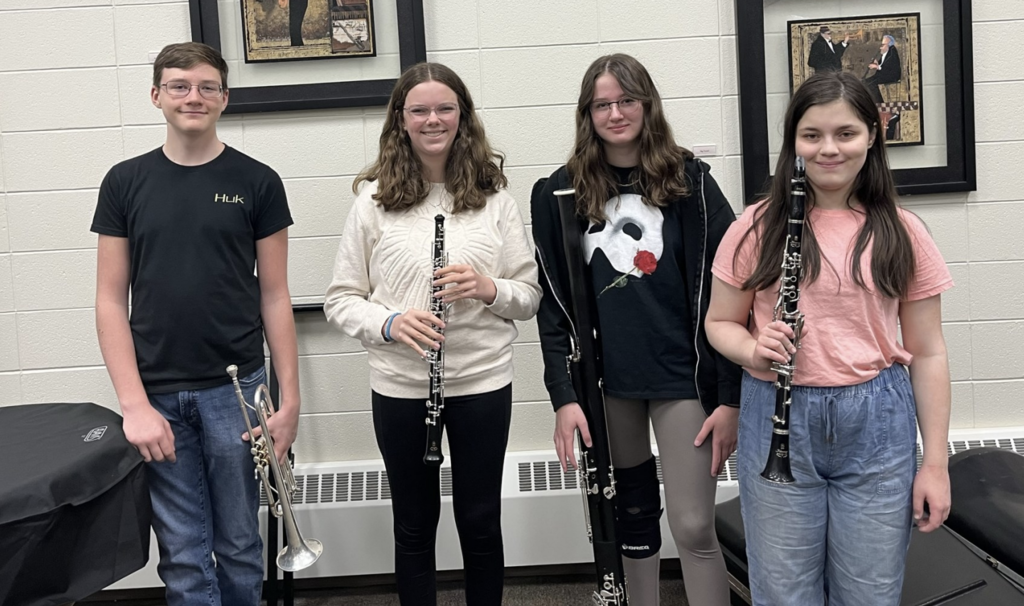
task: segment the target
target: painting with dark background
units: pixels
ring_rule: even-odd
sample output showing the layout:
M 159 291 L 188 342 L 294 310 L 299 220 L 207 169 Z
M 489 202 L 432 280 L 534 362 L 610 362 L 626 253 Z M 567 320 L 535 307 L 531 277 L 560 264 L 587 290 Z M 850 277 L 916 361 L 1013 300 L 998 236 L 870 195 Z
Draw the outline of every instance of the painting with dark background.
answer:
M 254 62 L 376 56 L 373 24 L 372 0 L 241 0 L 246 63 Z
M 819 70 L 842 70 L 855 75 L 865 83 L 879 110 L 881 129 L 889 146 L 924 145 L 921 90 L 920 14 L 914 13 L 792 21 L 788 21 L 790 80 L 792 93 L 809 77 Z

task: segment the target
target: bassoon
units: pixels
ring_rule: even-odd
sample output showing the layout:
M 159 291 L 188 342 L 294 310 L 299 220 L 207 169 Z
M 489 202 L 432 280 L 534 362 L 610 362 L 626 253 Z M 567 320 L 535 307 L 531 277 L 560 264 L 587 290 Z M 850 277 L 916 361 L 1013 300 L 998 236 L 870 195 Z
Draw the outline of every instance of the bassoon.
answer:
M 554 192 L 557 199 L 568 271 L 573 312 L 579 331 L 576 342 L 567 360 L 576 393 L 586 418 L 592 440 L 592 447 L 587 447 L 578 431 L 580 485 L 584 495 L 587 531 L 594 551 L 598 587 L 592 596 L 595 606 L 628 606 L 625 574 L 615 534 L 615 482 L 607 429 L 603 388 L 600 333 L 590 273 L 583 259 L 582 233 L 576 214 L 574 189 L 562 189 Z

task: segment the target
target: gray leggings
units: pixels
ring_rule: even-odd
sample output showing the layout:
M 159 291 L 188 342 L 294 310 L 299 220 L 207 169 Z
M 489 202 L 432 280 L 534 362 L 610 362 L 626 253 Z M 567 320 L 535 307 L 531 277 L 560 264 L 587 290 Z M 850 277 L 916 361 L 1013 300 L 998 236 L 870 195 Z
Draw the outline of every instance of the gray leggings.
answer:
M 680 557 L 688 603 L 697 606 L 729 606 L 729 588 L 725 565 L 714 528 L 714 510 L 717 479 L 710 475 L 712 456 L 712 441 L 710 435 L 701 447 L 695 449 L 693 442 L 707 417 L 697 400 L 629 400 L 606 396 L 606 408 L 612 459 L 615 468 L 627 468 L 639 465 L 651 457 L 649 427 L 652 423 L 659 450 L 666 497 L 666 508 L 669 524 Z M 642 559 L 623 558 L 631 606 L 657 606 L 659 602 L 659 555 Z

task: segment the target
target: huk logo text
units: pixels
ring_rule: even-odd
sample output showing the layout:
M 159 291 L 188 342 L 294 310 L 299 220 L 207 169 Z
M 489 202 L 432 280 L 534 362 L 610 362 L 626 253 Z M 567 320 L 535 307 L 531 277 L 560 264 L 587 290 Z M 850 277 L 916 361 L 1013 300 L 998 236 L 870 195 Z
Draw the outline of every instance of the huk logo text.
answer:
M 215 194 L 214 199 L 215 203 L 238 204 L 244 204 L 244 197 L 237 195 L 230 197 L 226 194 Z

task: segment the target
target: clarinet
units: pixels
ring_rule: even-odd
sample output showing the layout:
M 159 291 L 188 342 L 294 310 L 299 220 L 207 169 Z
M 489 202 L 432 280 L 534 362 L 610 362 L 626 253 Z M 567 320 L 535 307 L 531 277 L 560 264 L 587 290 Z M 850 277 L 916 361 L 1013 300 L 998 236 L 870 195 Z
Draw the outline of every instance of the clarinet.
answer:
M 802 269 L 801 248 L 805 209 L 805 160 L 798 156 L 796 160 L 791 185 L 789 204 L 787 238 L 782 261 L 779 294 L 774 309 L 774 321 L 784 321 L 794 332 L 793 345 L 799 349 L 804 317 L 797 307 L 800 295 L 799 284 Z M 789 456 L 790 410 L 792 402 L 792 381 L 796 369 L 794 352 L 787 364 L 772 362 L 771 370 L 777 374 L 775 411 L 772 417 L 773 427 L 769 457 L 762 475 L 768 481 L 781 484 L 794 483 Z
M 627 606 L 627 588 L 623 566 L 615 534 L 615 487 L 614 470 L 611 459 L 604 407 L 600 336 L 589 270 L 585 266 L 582 254 L 582 236 L 576 215 L 573 188 L 554 191 L 558 201 L 568 272 L 570 280 L 573 313 L 580 332 L 566 361 L 591 433 L 593 447 L 586 447 L 578 430 L 576 436 L 581 455 L 578 466 L 580 486 L 584 496 L 587 534 L 594 551 L 598 587 L 591 597 L 596 606 Z
M 438 350 L 430 349 L 426 352 L 426 359 L 429 365 L 429 393 L 426 402 L 427 414 L 425 420 L 427 431 L 426 449 L 423 459 L 425 465 L 437 467 L 443 463 L 444 456 L 441 450 L 443 427 L 441 416 L 444 405 L 444 357 L 445 343 L 441 341 Z M 445 245 L 444 216 L 438 213 L 435 218 L 431 280 L 433 280 L 434 272 L 446 266 L 448 261 Z M 450 306 L 437 297 L 431 296 L 429 310 L 431 314 L 447 323 Z M 444 286 L 431 286 L 431 295 L 442 291 Z M 436 333 L 444 334 L 443 328 L 435 327 Z

